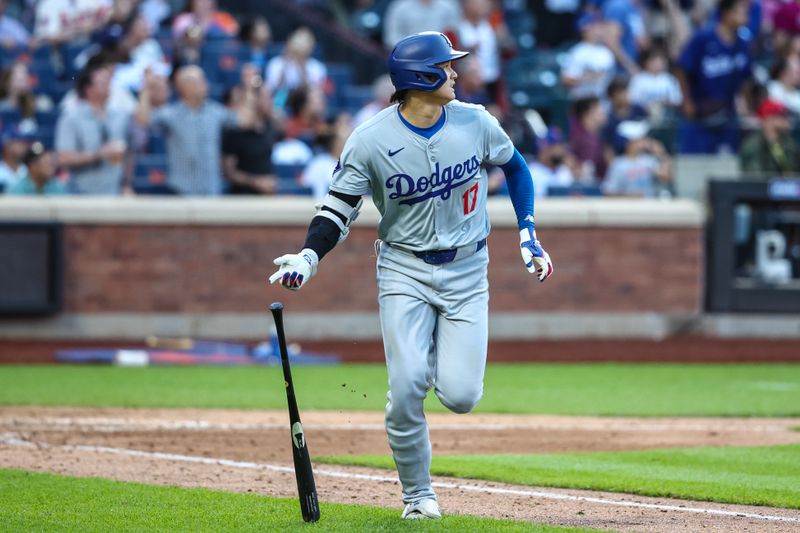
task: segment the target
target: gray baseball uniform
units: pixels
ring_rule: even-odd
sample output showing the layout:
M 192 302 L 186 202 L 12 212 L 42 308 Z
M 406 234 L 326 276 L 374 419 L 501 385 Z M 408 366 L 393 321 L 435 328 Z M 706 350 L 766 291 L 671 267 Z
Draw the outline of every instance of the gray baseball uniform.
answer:
M 357 128 L 347 141 L 331 185 L 331 190 L 351 195 L 371 194 L 381 216 L 377 234 L 386 245 L 381 247 L 377 264 L 380 315 L 389 379 L 386 428 L 403 489 L 403 500 L 409 503 L 434 496 L 430 481 L 431 446 L 423 410 L 423 399 L 432 387 L 442 403 L 454 412 L 463 413 L 472 409 L 481 399 L 488 338 L 488 252 L 484 244 L 490 229 L 486 208 L 488 178 L 484 164 L 504 165 L 514 155 L 514 146 L 495 118 L 479 106 L 453 101 L 444 106 L 444 125 L 428 139 L 403 123 L 394 104 Z

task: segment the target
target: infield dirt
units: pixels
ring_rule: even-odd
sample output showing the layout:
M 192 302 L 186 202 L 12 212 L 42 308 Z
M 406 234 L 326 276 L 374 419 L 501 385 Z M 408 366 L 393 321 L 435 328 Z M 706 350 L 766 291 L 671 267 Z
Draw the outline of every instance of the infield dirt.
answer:
M 166 485 L 191 486 L 291 497 L 296 494 L 294 475 L 287 467 L 291 466 L 287 413 L 270 411 L 115 409 L 0 407 L 0 467 L 25 469 Z M 800 434 L 790 429 L 800 424 L 797 419 L 677 418 L 611 418 L 546 416 L 429 414 L 434 454 L 463 453 L 519 453 L 630 450 L 679 446 L 764 445 L 800 443 Z M 437 489 L 444 513 L 512 518 L 556 524 L 628 531 L 800 531 L 800 511 L 664 499 L 597 492 L 528 487 L 436 477 L 436 481 L 453 486 Z M 343 454 L 389 453 L 380 412 L 303 412 L 303 419 L 312 456 Z M 349 467 L 317 465 L 317 483 L 321 501 L 372 504 L 400 509 L 399 484 L 382 478 L 396 476 L 386 471 Z M 786 517 L 795 521 L 788 522 L 685 511 L 687 507 Z M 683 507 L 679 510 L 625 506 L 631 502 Z M 529 493 L 537 490 L 550 496 L 490 492 L 497 488 Z M 218 464 L 217 459 L 247 462 Z M 577 496 L 576 500 L 558 499 L 561 495 Z M 197 457 L 213 459 L 198 463 Z M 258 465 L 275 465 L 271 470 Z

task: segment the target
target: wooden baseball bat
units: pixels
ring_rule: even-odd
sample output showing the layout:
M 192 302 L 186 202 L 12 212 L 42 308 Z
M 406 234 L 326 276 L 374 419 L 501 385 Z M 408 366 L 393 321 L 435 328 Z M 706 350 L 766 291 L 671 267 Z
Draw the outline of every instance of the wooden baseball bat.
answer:
M 310 456 L 296 401 L 290 367 L 283 323 L 283 303 L 275 302 L 270 307 L 275 323 L 279 344 L 288 404 L 294 465 L 301 509 L 304 522 L 315 522 L 319 520 L 320 512 Z

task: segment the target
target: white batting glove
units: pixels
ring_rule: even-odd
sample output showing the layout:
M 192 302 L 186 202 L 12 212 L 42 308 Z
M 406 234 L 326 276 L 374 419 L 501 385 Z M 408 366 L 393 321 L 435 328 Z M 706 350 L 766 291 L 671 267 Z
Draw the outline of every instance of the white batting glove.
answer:
M 549 255 L 542 247 L 536 237 L 535 229 L 529 228 L 524 228 L 520 230 L 520 246 L 521 254 L 527 270 L 531 273 L 536 272 L 541 283 L 553 273 L 553 265 Z
M 279 280 L 281 285 L 286 288 L 292 290 L 299 290 L 316 274 L 318 265 L 318 257 L 315 251 L 307 248 L 296 254 L 287 254 L 279 257 L 274 260 L 274 264 L 279 267 L 277 271 L 269 277 L 269 282 L 273 283 Z

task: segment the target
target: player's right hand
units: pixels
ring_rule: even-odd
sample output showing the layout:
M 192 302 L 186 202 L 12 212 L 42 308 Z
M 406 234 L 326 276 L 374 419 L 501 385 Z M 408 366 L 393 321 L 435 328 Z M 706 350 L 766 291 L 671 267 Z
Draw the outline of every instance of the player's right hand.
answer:
M 296 254 L 287 254 L 279 257 L 274 260 L 274 264 L 279 267 L 277 271 L 269 277 L 270 284 L 279 281 L 282 286 L 291 290 L 298 290 L 304 286 L 317 272 L 318 260 L 318 255 L 312 250 L 307 248 Z
M 520 230 L 520 248 L 522 257 L 527 269 L 531 273 L 536 273 L 541 283 L 553 273 L 553 265 L 549 255 L 542 247 L 536 236 L 535 230 L 526 227 Z

